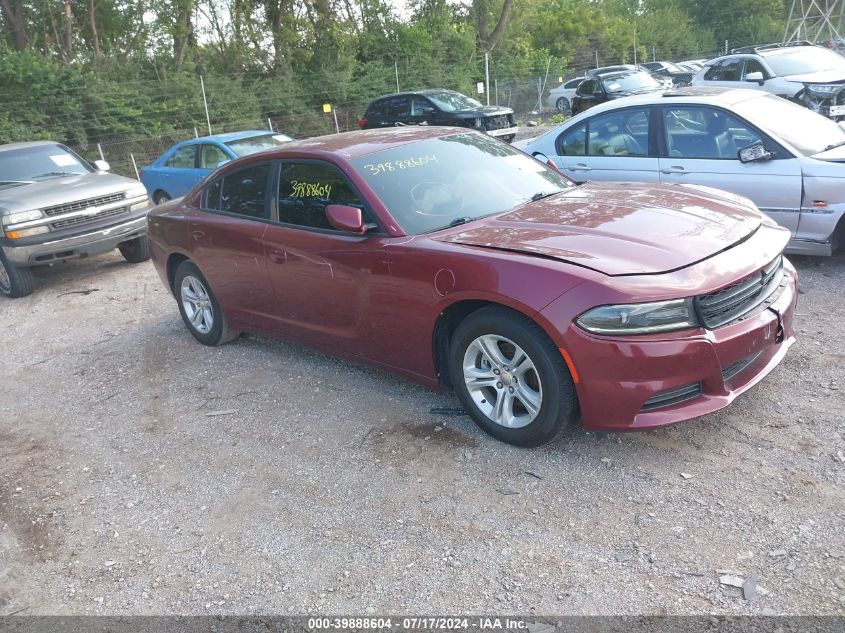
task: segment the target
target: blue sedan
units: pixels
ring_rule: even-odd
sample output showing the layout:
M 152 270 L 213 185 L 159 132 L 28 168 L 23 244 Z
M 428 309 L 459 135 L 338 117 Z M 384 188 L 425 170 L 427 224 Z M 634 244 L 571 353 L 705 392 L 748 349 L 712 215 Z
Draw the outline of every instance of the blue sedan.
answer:
M 184 195 L 221 164 L 246 155 L 275 148 L 294 139 L 287 135 L 266 130 L 254 130 L 201 137 L 178 143 L 169 149 L 150 165 L 142 169 L 140 178 L 156 205 Z

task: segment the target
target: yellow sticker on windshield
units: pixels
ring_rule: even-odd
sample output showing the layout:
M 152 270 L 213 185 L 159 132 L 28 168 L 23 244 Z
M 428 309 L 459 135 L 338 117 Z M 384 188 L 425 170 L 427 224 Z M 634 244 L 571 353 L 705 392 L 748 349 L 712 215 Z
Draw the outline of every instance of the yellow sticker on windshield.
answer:
M 326 198 L 330 197 L 332 186 L 331 184 L 313 183 L 291 180 L 292 193 L 290 197 L 298 198 L 303 197 L 319 197 Z
M 416 167 L 421 167 L 433 162 L 439 162 L 436 156 L 432 155 L 421 156 L 421 157 L 402 160 L 397 160 L 374 164 L 365 164 L 364 168 L 369 170 L 370 174 L 374 176 L 385 173 L 408 169 Z

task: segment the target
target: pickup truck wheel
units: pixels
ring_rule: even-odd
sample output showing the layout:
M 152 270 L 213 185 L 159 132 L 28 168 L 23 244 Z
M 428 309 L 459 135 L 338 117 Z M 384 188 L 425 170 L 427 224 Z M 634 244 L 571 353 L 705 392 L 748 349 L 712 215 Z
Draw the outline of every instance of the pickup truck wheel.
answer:
M 33 277 L 30 269 L 26 267 L 19 267 L 10 263 L 0 248 L 0 293 L 10 298 L 18 298 L 30 295 L 33 290 Z
M 130 263 L 138 263 L 146 261 L 151 258 L 149 241 L 147 236 L 142 236 L 117 245 L 123 257 Z
M 180 313 L 187 328 L 197 340 L 206 345 L 215 346 L 227 343 L 239 337 L 241 333 L 229 329 L 226 324 L 224 315 L 217 299 L 203 275 L 196 265 L 188 260 L 179 265 L 176 271 L 174 282 L 176 297 Z
M 551 441 L 559 432 L 577 421 L 578 405 L 574 384 L 562 355 L 546 334 L 536 323 L 524 316 L 496 305 L 473 312 L 455 329 L 450 348 L 450 375 L 458 397 L 467 412 L 484 431 L 503 442 L 524 447 L 536 447 Z

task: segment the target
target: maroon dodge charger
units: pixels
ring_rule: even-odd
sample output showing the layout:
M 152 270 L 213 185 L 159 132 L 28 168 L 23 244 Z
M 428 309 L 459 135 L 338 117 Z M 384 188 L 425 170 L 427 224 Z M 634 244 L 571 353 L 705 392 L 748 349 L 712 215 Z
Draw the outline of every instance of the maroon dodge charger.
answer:
M 148 219 L 153 259 L 163 281 L 172 292 L 189 332 L 202 343 L 217 346 L 247 331 L 296 340 L 348 358 L 368 362 L 429 386 L 452 386 L 475 423 L 500 440 L 522 446 L 542 445 L 578 419 L 588 430 L 627 431 L 670 424 L 716 411 L 761 380 L 781 361 L 794 340 L 793 321 L 797 280 L 795 270 L 782 254 L 790 234 L 760 213 L 748 199 L 712 189 L 687 185 L 655 186 L 598 183 L 576 186 L 550 167 L 487 135 L 462 129 L 416 127 L 359 132 L 305 140 L 226 164 L 180 200 L 155 208 Z

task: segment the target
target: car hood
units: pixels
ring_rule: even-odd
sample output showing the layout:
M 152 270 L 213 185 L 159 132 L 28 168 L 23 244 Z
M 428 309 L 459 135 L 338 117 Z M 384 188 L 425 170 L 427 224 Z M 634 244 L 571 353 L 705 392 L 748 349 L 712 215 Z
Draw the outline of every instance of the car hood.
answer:
M 785 76 L 785 78 L 791 81 L 796 81 L 806 83 L 832 83 L 845 82 L 845 71 L 839 70 L 825 70 L 821 71 Z
M 119 175 L 102 172 L 95 172 L 82 175 L 51 178 L 28 184 L 5 187 L 0 188 L 0 208 L 10 212 L 38 209 L 101 196 L 124 192 L 131 188 L 140 186 L 139 182 Z
M 656 274 L 680 269 L 710 257 L 746 239 L 758 229 L 764 217 L 747 199 L 706 187 L 671 185 L 647 187 L 636 184 L 606 183 L 589 183 L 548 198 L 524 205 L 513 211 L 472 223 L 464 228 L 445 231 L 431 237 L 439 241 L 535 255 L 557 259 L 592 269 L 608 275 Z

